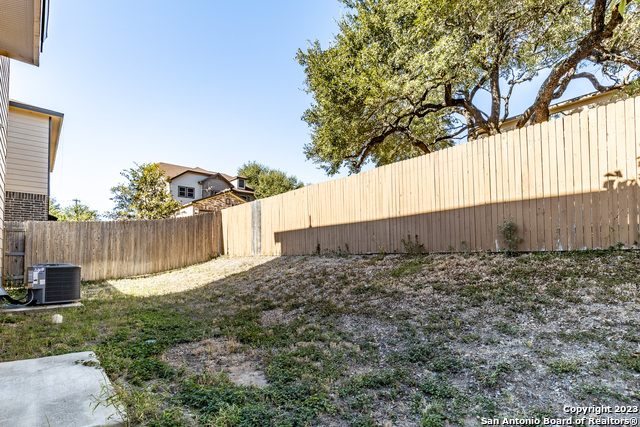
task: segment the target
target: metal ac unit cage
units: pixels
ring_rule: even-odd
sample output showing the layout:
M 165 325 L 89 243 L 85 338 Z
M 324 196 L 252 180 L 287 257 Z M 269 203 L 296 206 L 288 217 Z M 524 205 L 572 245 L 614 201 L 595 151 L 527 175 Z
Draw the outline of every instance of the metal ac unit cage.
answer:
M 80 284 L 81 272 L 80 267 L 72 264 L 64 263 L 47 263 L 43 264 L 36 264 L 27 268 L 28 276 L 27 289 L 31 289 L 37 304 L 46 304 L 70 302 L 74 302 L 80 300 Z

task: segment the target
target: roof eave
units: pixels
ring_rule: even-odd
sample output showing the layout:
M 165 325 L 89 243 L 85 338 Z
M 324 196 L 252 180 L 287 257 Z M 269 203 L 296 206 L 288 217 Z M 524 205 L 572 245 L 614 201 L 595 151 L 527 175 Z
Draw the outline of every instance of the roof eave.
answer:
M 61 134 L 61 130 L 64 118 L 64 114 L 56 111 L 43 108 L 19 102 L 14 100 L 9 100 L 9 107 L 23 110 L 49 117 L 51 119 L 50 138 L 49 142 L 50 146 L 50 172 L 53 172 L 58 147 Z
M 33 65 L 39 66 L 39 56 L 44 38 L 46 37 L 48 23 L 47 21 L 49 0 L 33 0 L 25 2 L 24 0 L 0 0 L 0 5 L 3 9 L 13 13 L 5 13 L 0 21 L 0 25 L 5 28 L 10 28 L 9 34 L 5 33 L 4 37 L 0 42 L 0 55 Z

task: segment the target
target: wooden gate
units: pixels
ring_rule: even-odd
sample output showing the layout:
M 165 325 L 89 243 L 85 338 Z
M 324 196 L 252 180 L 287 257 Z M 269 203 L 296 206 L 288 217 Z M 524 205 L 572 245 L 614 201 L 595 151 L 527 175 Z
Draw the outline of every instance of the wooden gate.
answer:
M 25 276 L 25 226 L 23 222 L 17 221 L 6 221 L 4 233 L 4 273 L 2 279 L 4 283 L 23 283 Z

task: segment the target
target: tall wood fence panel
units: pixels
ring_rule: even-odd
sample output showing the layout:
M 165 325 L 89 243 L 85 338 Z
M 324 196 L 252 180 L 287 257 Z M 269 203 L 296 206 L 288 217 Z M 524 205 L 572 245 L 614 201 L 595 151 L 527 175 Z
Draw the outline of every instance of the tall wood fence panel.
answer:
M 355 175 L 314 185 L 273 197 L 226 209 L 222 213 L 225 252 L 231 255 L 302 254 L 340 250 L 353 253 L 402 252 L 417 238 L 426 251 L 505 250 L 499 227 L 506 219 L 513 218 L 523 241 L 517 248 L 523 251 L 555 251 L 608 247 L 621 244 L 625 247 L 638 246 L 640 220 L 639 215 L 640 97 L 620 101 L 540 124 L 464 144 Z
M 81 266 L 82 280 L 96 280 L 127 277 L 153 273 L 182 267 L 209 260 L 223 252 L 221 218 L 219 211 L 189 217 L 163 220 L 92 222 L 37 222 L 11 223 L 11 231 L 17 234 L 11 236 L 13 254 L 23 248 L 24 254 L 24 267 L 39 263 L 71 263 Z M 18 255 L 4 255 L 12 258 Z M 24 238 L 23 244 L 17 241 Z M 16 270 L 11 273 L 18 275 Z

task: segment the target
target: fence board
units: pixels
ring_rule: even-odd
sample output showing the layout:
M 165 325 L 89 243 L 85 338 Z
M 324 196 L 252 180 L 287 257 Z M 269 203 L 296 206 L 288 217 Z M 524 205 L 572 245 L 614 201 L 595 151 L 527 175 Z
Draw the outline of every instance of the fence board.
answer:
M 629 217 L 628 192 L 626 192 L 627 166 L 626 145 L 625 106 L 624 102 L 618 102 L 614 104 L 615 108 L 615 114 L 616 140 L 617 170 L 615 186 L 618 194 L 618 225 L 619 229 L 617 242 L 623 243 L 627 241 L 629 236 Z
M 225 209 L 220 213 L 163 221 L 87 223 L 26 223 L 24 247 L 26 265 L 41 262 L 71 262 L 83 266 L 83 279 L 94 280 L 157 272 L 203 261 L 220 252 L 243 256 L 252 255 L 252 247 L 261 254 L 293 254 L 345 250 L 355 253 L 403 251 L 402 239 L 417 239 L 430 251 L 505 249 L 498 228 L 509 215 L 513 217 L 524 240 L 519 250 L 560 250 L 607 247 L 619 243 L 631 248 L 639 238 L 640 226 L 639 185 L 640 97 L 620 101 L 545 123 L 474 141 L 427 155 L 370 170 L 357 175 L 315 185 L 274 197 Z M 260 222 L 251 221 L 257 214 L 256 203 L 260 204 Z
M 634 99 L 629 99 L 625 101 L 625 132 L 626 136 L 625 140 L 626 152 L 626 176 L 624 184 L 628 199 L 628 236 L 627 241 L 630 243 L 638 241 L 638 202 L 637 195 L 638 173 L 637 169 L 638 163 L 638 157 L 636 151 L 634 121 L 636 114 L 640 113 L 635 108 Z
M 495 136 L 491 136 L 413 159 L 381 167 L 335 181 L 323 183 L 275 197 L 274 204 L 263 200 L 263 240 L 275 243 L 273 248 L 263 243 L 263 253 L 281 254 L 311 252 L 320 244 L 322 251 L 335 251 L 348 245 L 351 252 L 403 251 L 401 240 L 416 235 L 429 251 L 447 251 L 451 249 L 498 250 L 505 249 L 498 228 L 509 215 L 513 217 L 524 240 L 519 250 L 562 250 L 606 247 L 621 242 L 629 248 L 639 238 L 640 218 L 638 175 L 640 98 L 616 101 L 606 106 Z M 237 206 L 226 211 L 222 225 L 230 255 L 244 255 L 247 229 L 246 206 Z
M 26 265 L 55 262 L 67 262 L 81 266 L 82 280 L 100 280 L 159 272 L 206 261 L 221 253 L 223 243 L 220 231 L 222 227 L 222 214 L 218 212 L 198 215 L 192 217 L 163 220 L 116 222 L 24 222 L 23 244 Z M 228 225 L 233 226 L 227 218 Z

